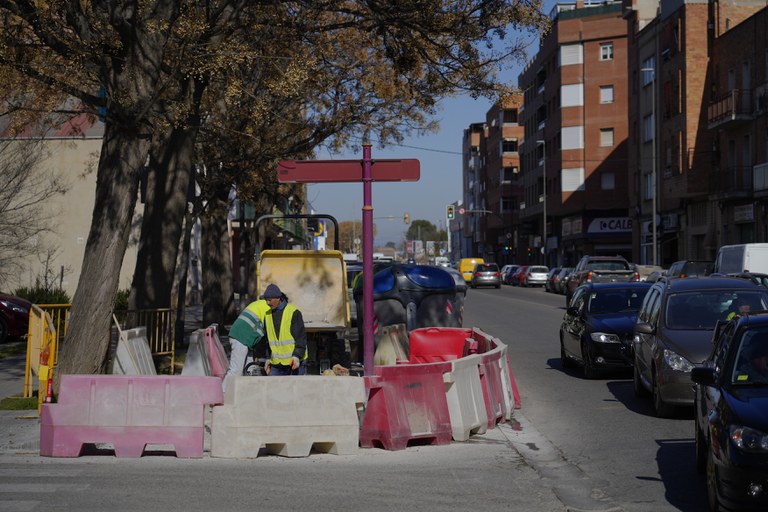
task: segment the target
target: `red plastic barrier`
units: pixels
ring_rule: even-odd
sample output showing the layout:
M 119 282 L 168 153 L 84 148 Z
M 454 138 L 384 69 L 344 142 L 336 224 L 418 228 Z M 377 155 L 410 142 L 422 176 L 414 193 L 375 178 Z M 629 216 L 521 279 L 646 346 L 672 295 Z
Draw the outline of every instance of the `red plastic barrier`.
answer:
M 500 349 L 495 349 L 485 354 L 482 354 L 481 359 L 482 361 L 479 367 L 480 371 L 480 376 L 488 419 L 487 428 L 494 428 L 497 423 L 504 423 L 508 412 L 505 401 L 500 360 L 503 353 Z
M 442 374 L 451 371 L 451 363 L 437 363 L 433 364 L 384 366 L 374 366 L 374 376 L 365 378 L 369 395 L 360 435 L 361 447 L 382 447 L 388 450 L 401 450 L 406 448 L 409 442 L 417 440 L 436 445 L 450 444 L 452 437 L 452 430 Z
M 411 330 L 409 337 L 410 352 L 409 363 L 427 363 L 449 361 L 461 358 L 466 355 L 466 339 L 470 337 L 472 333 L 471 329 L 440 327 L 430 327 Z

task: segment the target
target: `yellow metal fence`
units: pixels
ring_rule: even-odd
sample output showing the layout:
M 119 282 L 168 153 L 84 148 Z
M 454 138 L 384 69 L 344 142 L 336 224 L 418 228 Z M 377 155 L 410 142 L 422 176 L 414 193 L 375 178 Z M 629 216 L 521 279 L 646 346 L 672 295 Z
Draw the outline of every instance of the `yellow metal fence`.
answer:
M 27 344 L 27 354 L 23 397 L 28 398 L 32 396 L 34 389 L 33 374 L 38 376 L 40 381 L 39 394 L 40 404 L 45 399 L 47 382 L 52 376 L 52 372 L 58 364 L 60 343 L 66 343 L 70 304 L 45 304 L 43 305 L 33 305 L 30 317 Z M 175 364 L 175 344 L 174 315 L 170 308 L 114 311 L 114 315 L 118 322 L 121 331 L 141 326 L 146 327 L 150 351 L 155 356 L 168 356 L 170 360 L 170 372 L 174 374 Z M 42 352 L 45 358 L 40 358 Z

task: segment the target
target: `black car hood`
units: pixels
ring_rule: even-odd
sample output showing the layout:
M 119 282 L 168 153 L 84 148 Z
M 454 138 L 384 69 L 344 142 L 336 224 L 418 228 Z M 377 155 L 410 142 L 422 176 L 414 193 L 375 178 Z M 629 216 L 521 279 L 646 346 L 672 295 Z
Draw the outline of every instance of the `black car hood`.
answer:
M 684 357 L 690 362 L 696 364 L 703 362 L 711 353 L 713 348 L 711 341 L 713 334 L 713 330 L 676 330 L 664 329 L 663 345 L 667 348 Z
M 723 390 L 725 400 L 727 401 L 729 407 L 739 422 L 746 426 L 757 429 L 765 433 L 768 432 L 768 386 L 748 386 L 738 385 L 736 386 L 730 386 Z
M 622 334 L 632 333 L 637 317 L 637 311 L 630 313 L 606 314 L 591 316 L 588 322 L 593 332 L 602 332 Z

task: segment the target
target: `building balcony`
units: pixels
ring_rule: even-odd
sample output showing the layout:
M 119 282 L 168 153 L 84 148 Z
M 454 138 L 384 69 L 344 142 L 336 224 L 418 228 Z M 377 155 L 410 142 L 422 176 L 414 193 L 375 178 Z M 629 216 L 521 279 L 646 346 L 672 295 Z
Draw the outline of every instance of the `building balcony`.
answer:
M 721 128 L 729 124 L 738 124 L 749 121 L 753 119 L 752 97 L 751 90 L 747 89 L 734 89 L 725 96 L 710 104 L 708 108 L 708 129 Z
M 712 194 L 720 196 L 723 195 L 743 197 L 753 194 L 753 170 L 751 166 L 733 166 L 727 168 L 713 171 L 710 175 L 710 190 Z

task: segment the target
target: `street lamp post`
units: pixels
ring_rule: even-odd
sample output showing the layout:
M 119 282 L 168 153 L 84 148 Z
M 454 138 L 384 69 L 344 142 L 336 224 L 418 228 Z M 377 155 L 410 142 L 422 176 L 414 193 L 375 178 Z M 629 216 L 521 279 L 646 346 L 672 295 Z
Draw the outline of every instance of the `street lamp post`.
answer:
M 536 140 L 537 146 L 540 145 L 543 147 L 543 163 L 542 167 L 543 179 L 543 216 L 542 239 L 542 254 L 544 258 L 544 264 L 547 264 L 546 248 L 547 230 L 547 194 L 546 179 L 547 181 L 546 172 L 546 140 Z
M 655 96 L 656 83 L 655 76 L 655 68 L 641 68 L 641 72 L 647 72 L 652 73 L 652 126 L 653 130 L 652 135 L 652 170 L 651 174 L 652 196 L 652 218 L 651 222 L 652 230 L 652 264 L 657 266 L 657 203 L 656 146 L 657 137 L 656 132 L 657 126 Z

